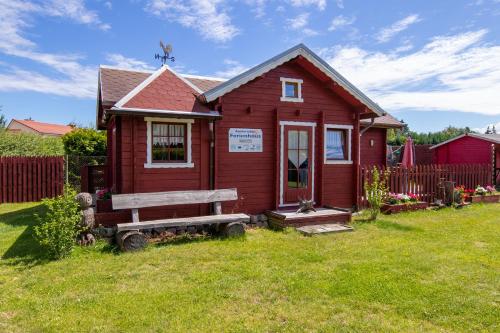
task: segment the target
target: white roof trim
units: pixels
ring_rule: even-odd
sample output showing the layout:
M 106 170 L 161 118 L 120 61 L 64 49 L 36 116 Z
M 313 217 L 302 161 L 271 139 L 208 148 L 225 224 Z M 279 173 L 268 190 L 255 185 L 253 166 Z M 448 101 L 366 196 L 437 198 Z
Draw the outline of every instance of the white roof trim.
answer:
M 266 61 L 206 92 L 202 95 L 208 103 L 213 101 L 219 97 L 239 87 L 269 71 L 298 56 L 302 56 L 313 64 L 325 74 L 346 90 L 362 103 L 368 107 L 374 112 L 380 116 L 385 114 L 384 110 L 343 77 L 322 59 L 303 44 L 300 44 Z
M 147 78 L 141 83 L 132 90 L 126 95 L 119 100 L 119 101 L 115 103 L 115 106 L 119 108 L 121 107 L 128 102 L 142 90 L 163 73 L 167 68 L 167 66 L 163 66 Z
M 214 81 L 227 81 L 227 79 L 216 77 L 206 76 L 187 74 L 180 74 L 182 77 L 189 78 L 205 80 Z
M 203 92 L 201 89 L 188 80 L 187 79 L 176 72 L 171 68 L 167 65 L 165 65 L 172 73 L 180 79 L 186 84 L 193 89 L 199 94 L 202 94 Z
M 121 68 L 116 66 L 106 65 L 101 65 L 98 67 L 105 69 L 117 70 L 131 72 L 136 72 L 149 73 L 151 74 L 155 72 L 154 70 L 139 69 L 127 68 Z
M 201 112 L 197 112 L 177 110 L 152 109 L 137 108 L 121 107 L 112 107 L 111 110 L 112 111 L 139 112 L 156 114 L 175 115 L 193 116 L 198 117 L 220 117 L 221 115 L 218 111 Z
M 482 135 L 480 135 L 473 133 L 465 133 L 454 138 L 447 140 L 443 142 L 430 147 L 429 149 L 434 149 L 441 146 L 449 143 L 462 138 L 466 136 L 469 136 L 475 138 L 480 139 L 498 144 L 500 144 L 500 140 L 496 140 L 495 138 L 489 138 Z

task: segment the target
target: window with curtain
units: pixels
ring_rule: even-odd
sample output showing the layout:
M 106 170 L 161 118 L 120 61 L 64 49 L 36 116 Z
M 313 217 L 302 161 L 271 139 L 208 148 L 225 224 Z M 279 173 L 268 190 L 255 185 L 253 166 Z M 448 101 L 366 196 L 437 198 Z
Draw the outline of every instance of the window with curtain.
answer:
M 178 162 L 186 162 L 186 124 L 156 123 L 152 123 L 152 150 L 151 154 L 153 163 Z
M 337 161 L 348 160 L 348 157 L 347 153 L 348 149 L 347 144 L 347 131 L 342 129 L 328 129 L 326 134 L 326 160 L 332 160 Z

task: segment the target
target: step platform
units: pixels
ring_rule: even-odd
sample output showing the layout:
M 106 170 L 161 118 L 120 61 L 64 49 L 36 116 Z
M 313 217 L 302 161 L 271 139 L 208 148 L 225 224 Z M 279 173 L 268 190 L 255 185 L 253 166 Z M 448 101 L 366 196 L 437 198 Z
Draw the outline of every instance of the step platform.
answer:
M 346 225 L 335 223 L 337 224 L 329 224 L 313 225 L 309 225 L 296 228 L 296 230 L 303 234 L 307 236 L 310 236 L 318 234 L 336 233 L 343 232 L 349 232 L 355 230 L 351 227 Z
M 330 224 L 346 224 L 351 221 L 352 213 L 346 210 L 327 208 L 316 208 L 316 212 L 313 211 L 305 213 L 297 213 L 296 209 L 284 210 L 267 211 L 266 214 L 268 218 L 269 225 L 274 228 L 295 227 L 299 227 L 311 225 Z

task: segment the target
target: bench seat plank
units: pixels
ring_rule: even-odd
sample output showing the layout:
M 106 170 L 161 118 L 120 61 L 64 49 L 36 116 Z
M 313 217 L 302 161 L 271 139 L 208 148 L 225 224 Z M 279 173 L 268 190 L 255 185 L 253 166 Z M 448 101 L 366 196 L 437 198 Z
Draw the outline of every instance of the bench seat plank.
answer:
M 152 207 L 176 205 L 195 204 L 203 204 L 215 202 L 238 200 L 237 189 L 219 189 L 217 190 L 206 190 L 184 191 L 157 192 L 149 193 L 116 194 L 112 196 L 112 201 L 113 209 L 128 209 Z
M 209 224 L 229 223 L 236 222 L 248 223 L 250 221 L 250 217 L 245 214 L 224 214 L 222 215 L 215 215 L 181 218 L 175 218 L 133 223 L 125 223 L 117 224 L 117 231 L 137 230 L 164 227 L 170 227 L 189 226 Z

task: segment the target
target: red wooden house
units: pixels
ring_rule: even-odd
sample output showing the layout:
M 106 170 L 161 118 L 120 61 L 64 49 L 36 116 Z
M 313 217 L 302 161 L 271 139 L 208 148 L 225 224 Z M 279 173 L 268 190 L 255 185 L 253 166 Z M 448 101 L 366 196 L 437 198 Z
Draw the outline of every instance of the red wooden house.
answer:
M 237 188 L 240 200 L 223 205 L 224 212 L 262 213 L 267 210 L 297 205 L 299 197 L 313 199 L 318 206 L 326 205 L 348 208 L 356 207 L 358 198 L 359 178 L 357 170 L 360 164 L 386 164 L 386 130 L 401 125 L 308 48 L 300 44 L 227 81 L 213 78 L 178 74 L 166 65 L 152 73 L 100 67 L 97 113 L 97 126 L 108 131 L 108 149 L 109 185 L 118 193 L 134 193 L 181 190 Z M 210 208 L 201 205 L 194 210 L 192 206 L 173 210 L 145 211 L 140 214 L 185 216 L 203 214 Z
M 435 164 L 492 164 L 497 173 L 497 184 L 499 183 L 500 179 L 498 174 L 500 166 L 500 134 L 485 134 L 467 133 L 433 146 L 429 148 L 434 152 L 433 158 Z

